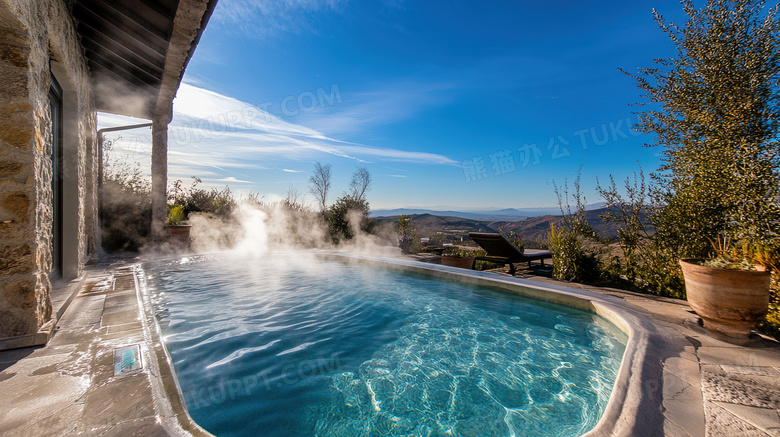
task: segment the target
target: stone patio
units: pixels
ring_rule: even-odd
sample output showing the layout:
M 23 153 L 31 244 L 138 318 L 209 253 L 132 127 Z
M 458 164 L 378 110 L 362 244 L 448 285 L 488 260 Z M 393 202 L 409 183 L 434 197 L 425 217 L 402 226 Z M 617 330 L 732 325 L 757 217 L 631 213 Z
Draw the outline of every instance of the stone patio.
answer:
M 59 322 L 57 331 L 46 347 L 0 351 L 0 393 L 4 394 L 0 408 L 0 436 L 54 435 L 92 435 L 99 436 L 130 435 L 204 435 L 183 413 L 181 406 L 163 394 L 171 389 L 170 374 L 155 358 L 153 339 L 139 306 L 132 266 L 138 259 L 120 258 L 90 267 L 74 298 Z M 654 321 L 658 343 L 650 345 L 650 357 L 660 357 L 664 379 L 643 381 L 642 393 L 662 393 L 664 436 L 780 436 L 780 344 L 763 338 L 759 347 L 743 347 L 722 342 L 689 328 L 683 321 L 693 317 L 684 301 L 569 283 L 563 285 L 617 298 L 635 307 Z M 139 344 L 144 365 L 143 370 L 123 376 L 114 376 L 114 348 Z M 559 285 L 563 284 L 522 269 L 518 276 L 541 283 Z M 506 278 L 502 270 L 491 273 Z

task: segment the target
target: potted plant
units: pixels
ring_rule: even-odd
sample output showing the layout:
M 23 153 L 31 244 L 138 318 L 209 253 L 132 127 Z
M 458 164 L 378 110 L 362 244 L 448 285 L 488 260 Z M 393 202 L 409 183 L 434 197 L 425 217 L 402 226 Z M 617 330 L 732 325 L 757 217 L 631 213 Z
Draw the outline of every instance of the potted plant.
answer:
M 168 215 L 167 224 L 164 226 L 169 239 L 170 240 L 181 242 L 186 244 L 189 243 L 191 225 L 185 224 L 185 215 L 184 206 L 180 205 L 168 205 Z
M 711 331 L 736 339 L 745 339 L 749 337 L 751 330 L 767 313 L 770 293 L 771 270 L 777 257 L 775 250 L 764 245 L 747 242 L 730 247 L 730 239 L 727 235 L 713 245 L 718 256 L 708 259 L 680 259 L 689 306 L 701 317 L 701 324 Z
M 441 256 L 441 264 L 443 265 L 468 269 L 472 269 L 474 264 L 475 258 L 479 255 L 478 251 L 467 251 L 461 250 L 456 247 L 447 247 Z

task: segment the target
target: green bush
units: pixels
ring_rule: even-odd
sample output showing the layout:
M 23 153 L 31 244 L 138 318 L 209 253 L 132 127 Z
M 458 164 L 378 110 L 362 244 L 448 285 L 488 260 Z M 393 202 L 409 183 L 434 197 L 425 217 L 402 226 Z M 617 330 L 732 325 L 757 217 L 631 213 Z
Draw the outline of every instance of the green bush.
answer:
M 410 234 L 411 241 L 411 245 L 409 253 L 414 254 L 425 253 L 426 247 L 422 243 L 420 237 L 416 236 L 413 231 L 411 236 Z
M 485 256 L 486 252 L 480 249 L 472 250 L 464 250 L 454 246 L 452 247 L 448 247 L 443 251 L 443 255 L 447 256 L 460 257 L 470 257 Z
M 345 194 L 326 210 L 325 217 L 328 227 L 328 231 L 333 242 L 337 244 L 355 237 L 357 231 L 366 233 L 370 233 L 375 225 L 375 221 L 369 218 L 370 208 L 368 202 L 365 198 L 356 198 L 349 194 Z
M 442 233 L 438 232 L 429 237 L 428 246 L 429 247 L 442 247 L 445 242 L 445 235 Z
M 102 218 L 102 248 L 108 252 L 139 251 L 149 240 L 150 236 L 152 211 L 150 191 L 124 183 L 120 180 L 114 179 L 115 175 L 111 175 L 103 181 L 103 201 L 100 213 Z
M 209 190 L 197 187 L 203 181 L 199 178 L 193 177 L 193 182 L 189 188 L 183 188 L 181 180 L 176 180 L 169 191 L 170 193 L 168 201 L 170 205 L 179 205 L 184 207 L 184 219 L 186 219 L 191 212 L 199 212 L 211 214 L 218 217 L 227 218 L 231 216 L 237 206 L 237 202 L 228 186 L 220 190 L 213 188 Z
M 551 222 L 548 238 L 548 248 L 552 252 L 553 264 L 553 277 L 560 280 L 585 283 L 593 283 L 602 279 L 606 275 L 606 270 L 600 261 L 596 245 L 600 240 L 588 222 L 585 216 L 585 200 L 580 191 L 580 173 L 579 171 L 573 185 L 574 190 L 573 197 L 575 208 L 573 212 L 570 202 L 568 182 L 564 181 L 562 190 L 554 183 L 554 191 L 557 197 L 563 220 L 559 226 Z
M 560 280 L 583 283 L 592 283 L 602 278 L 603 274 L 600 262 L 595 253 L 585 248 L 582 238 L 576 231 L 563 225 L 558 227 L 551 223 L 548 241 L 549 249 L 552 253 L 553 263 L 553 277 Z
M 99 212 L 102 224 L 102 248 L 109 252 L 138 251 L 148 242 L 150 235 L 152 210 L 151 205 L 151 182 L 143 176 L 139 163 L 131 164 L 126 155 L 119 159 L 114 159 L 113 150 L 114 141 L 103 139 L 103 172 L 102 205 Z
M 506 265 L 488 261 L 480 260 L 476 260 L 474 267 L 474 270 L 481 271 L 490 270 L 500 268 L 502 268 Z
M 618 236 L 616 241 L 603 241 L 607 246 L 616 245 L 620 250 L 620 255 L 613 256 L 609 268 L 609 276 L 616 278 L 624 278 L 623 288 L 670 297 L 685 298 L 685 292 L 681 269 L 678 263 L 680 258 L 681 236 L 675 222 L 670 222 L 663 212 L 663 204 L 653 199 L 640 165 L 639 174 L 635 173 L 633 180 L 626 178 L 624 185 L 625 193 L 621 193 L 612 177 L 609 184 L 603 187 L 597 180 L 597 191 L 605 202 L 608 210 L 599 216 L 606 222 L 614 223 L 618 228 Z
M 637 282 L 651 292 L 677 297 L 685 297 L 682 277 L 677 261 L 681 258 L 708 258 L 717 254 L 713 242 L 726 237 L 740 245 L 755 247 L 774 244 L 780 233 L 780 189 L 778 141 L 780 130 L 780 90 L 777 86 L 777 78 L 780 73 L 780 26 L 776 7 L 764 12 L 765 2 L 753 0 L 711 0 L 697 9 L 691 0 L 683 0 L 682 5 L 689 18 L 683 27 L 666 23 L 660 13 L 654 12 L 656 22 L 677 47 L 677 57 L 655 60 L 653 67 L 640 69 L 638 75 L 631 75 L 653 109 L 640 113 L 636 130 L 656 136 L 653 146 L 662 146 L 663 164 L 653 178 L 654 183 L 650 193 L 654 206 L 650 210 L 650 220 L 655 231 L 650 239 L 640 243 Z
M 502 268 L 506 265 L 499 263 L 489 261 L 481 260 L 476 260 L 474 266 L 474 270 L 482 271 L 495 269 Z M 487 252 L 484 250 L 481 249 L 472 251 L 473 255 L 479 257 L 486 256 Z

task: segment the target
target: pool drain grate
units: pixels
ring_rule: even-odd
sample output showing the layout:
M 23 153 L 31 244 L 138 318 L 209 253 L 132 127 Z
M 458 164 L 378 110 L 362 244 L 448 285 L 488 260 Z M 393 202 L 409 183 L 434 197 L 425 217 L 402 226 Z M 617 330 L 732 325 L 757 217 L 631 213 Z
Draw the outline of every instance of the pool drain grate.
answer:
M 126 375 L 143 369 L 143 366 L 140 353 L 140 347 L 138 344 L 114 349 L 114 375 L 119 376 Z

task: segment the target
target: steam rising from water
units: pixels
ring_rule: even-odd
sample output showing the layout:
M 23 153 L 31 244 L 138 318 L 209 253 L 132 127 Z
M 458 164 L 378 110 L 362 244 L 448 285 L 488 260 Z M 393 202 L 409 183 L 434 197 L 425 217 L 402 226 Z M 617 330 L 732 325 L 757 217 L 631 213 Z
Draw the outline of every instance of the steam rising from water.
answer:
M 241 204 L 237 211 L 244 237 L 236 245 L 235 250 L 239 252 L 254 253 L 265 253 L 268 249 L 268 233 L 266 223 L 269 217 L 265 212 L 245 204 Z
M 338 250 L 371 255 L 393 256 L 400 253 L 396 245 L 393 229 L 382 229 L 379 235 L 366 234 L 360 227 L 362 217 L 360 211 L 352 211 L 346 216 L 354 237 L 335 245 L 331 240 L 326 223 L 318 213 L 289 206 L 285 201 L 268 204 L 259 204 L 252 202 L 241 202 L 228 220 L 208 214 L 191 213 L 189 220 L 191 227 L 191 250 L 197 253 L 218 252 L 229 251 L 237 255 L 255 257 L 274 252 L 314 249 Z

